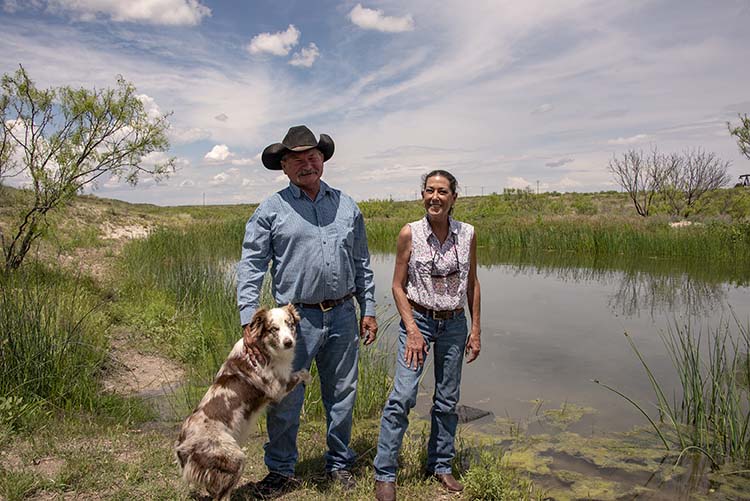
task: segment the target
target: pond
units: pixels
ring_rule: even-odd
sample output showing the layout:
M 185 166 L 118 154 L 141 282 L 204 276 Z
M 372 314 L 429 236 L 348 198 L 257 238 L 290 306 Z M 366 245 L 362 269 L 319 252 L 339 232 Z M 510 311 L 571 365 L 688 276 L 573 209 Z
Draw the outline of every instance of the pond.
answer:
M 548 255 L 504 257 L 481 254 L 478 272 L 482 290 L 482 353 L 475 363 L 464 366 L 461 404 L 489 411 L 495 415 L 471 424 L 473 429 L 496 434 L 498 421 L 527 424 L 523 431 L 528 435 L 566 436 L 567 445 L 553 438 L 536 452 L 536 465 L 521 465 L 529 471 L 539 473 L 539 458 L 559 465 L 572 458 L 589 466 L 582 475 L 590 480 L 597 471 L 606 482 L 629 469 L 616 466 L 604 470 L 596 460 L 599 451 L 571 448 L 570 440 L 599 440 L 648 424 L 643 415 L 624 399 L 592 381 L 597 380 L 614 387 L 638 402 L 656 418 L 655 395 L 645 372 L 624 334 L 628 333 L 669 398 L 679 397 L 678 378 L 661 335 L 676 324 L 707 334 L 724 323 L 736 329 L 735 315 L 744 326 L 750 324 L 750 290 L 747 270 L 729 263 L 674 262 L 652 259 L 640 262 L 620 257 L 606 260 L 591 257 Z M 687 483 L 695 482 L 694 473 L 656 475 L 644 465 L 643 478 L 632 477 L 629 482 L 643 486 L 660 478 L 657 498 L 680 499 Z M 395 312 L 390 292 L 394 254 L 379 254 L 372 257 L 379 305 L 389 312 Z M 538 419 L 545 411 L 567 408 L 579 413 L 570 426 L 552 427 L 547 419 Z M 424 380 L 416 410 L 421 417 L 429 414 L 433 383 L 431 369 Z M 598 495 L 608 500 L 633 487 L 620 485 Z M 712 482 L 699 482 L 686 495 L 715 490 Z M 650 452 L 656 465 L 665 459 L 656 442 Z M 560 480 L 546 475 L 537 475 L 546 487 L 554 487 Z M 394 323 L 383 334 L 384 340 L 394 341 L 398 331 Z M 564 483 L 562 492 L 570 492 L 575 484 Z M 616 454 L 606 460 L 618 464 Z M 698 477 L 706 478 L 704 464 Z
M 750 311 L 750 287 L 743 277 L 724 274 L 718 281 L 711 281 L 674 263 L 653 261 L 639 269 L 611 262 L 609 267 L 580 268 L 574 258 L 562 262 L 559 258 L 554 262 L 525 262 L 484 264 L 477 268 L 482 291 L 482 352 L 477 361 L 464 367 L 461 402 L 490 411 L 497 415 L 521 419 L 527 416 L 531 401 L 543 401 L 548 408 L 570 403 L 597 410 L 588 426 L 610 430 L 621 430 L 643 423 L 643 416 L 626 401 L 591 381 L 601 380 L 643 403 L 654 401 L 653 392 L 643 369 L 623 333 L 629 334 L 664 388 L 675 388 L 678 380 L 660 334 L 676 323 L 705 331 L 733 318 L 747 319 Z M 372 257 L 378 303 L 395 312 L 390 291 L 394 255 L 379 254 Z M 395 325 L 384 335 L 395 340 L 397 329 Z M 431 376 L 426 376 L 423 384 L 431 389 Z

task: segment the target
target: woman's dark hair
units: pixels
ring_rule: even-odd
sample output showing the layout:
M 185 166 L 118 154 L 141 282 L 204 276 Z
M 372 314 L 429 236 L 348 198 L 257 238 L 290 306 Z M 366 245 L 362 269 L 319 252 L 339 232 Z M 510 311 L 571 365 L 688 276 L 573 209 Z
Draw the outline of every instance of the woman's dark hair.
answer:
M 450 173 L 444 170 L 437 169 L 430 172 L 422 176 L 421 183 L 421 192 L 424 192 L 426 185 L 428 179 L 432 177 L 437 176 L 445 177 L 449 181 L 449 185 L 450 189 L 453 194 L 457 194 L 458 187 L 458 183 L 455 177 Z

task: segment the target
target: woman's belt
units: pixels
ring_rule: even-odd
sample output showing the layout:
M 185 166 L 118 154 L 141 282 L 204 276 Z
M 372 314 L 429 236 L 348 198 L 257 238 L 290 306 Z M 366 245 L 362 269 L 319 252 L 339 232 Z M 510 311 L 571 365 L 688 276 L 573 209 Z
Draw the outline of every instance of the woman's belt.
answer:
M 451 319 L 460 314 L 463 313 L 464 309 L 463 307 L 457 309 L 451 310 L 435 310 L 429 309 L 409 299 L 409 302 L 413 310 L 418 312 L 435 320 L 446 320 Z
M 350 293 L 345 296 L 341 298 L 337 299 L 333 299 L 325 300 L 319 303 L 294 303 L 298 306 L 305 308 L 318 308 L 324 312 L 328 311 L 341 304 L 351 299 L 355 295 L 352 293 Z

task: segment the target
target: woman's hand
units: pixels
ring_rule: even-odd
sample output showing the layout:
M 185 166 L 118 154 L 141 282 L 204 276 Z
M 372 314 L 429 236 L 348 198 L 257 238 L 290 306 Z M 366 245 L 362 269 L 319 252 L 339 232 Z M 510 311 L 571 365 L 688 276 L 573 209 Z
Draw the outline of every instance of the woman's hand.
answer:
M 473 329 L 467 341 L 465 352 L 467 358 L 466 362 L 469 363 L 473 362 L 479 355 L 481 348 L 480 331 L 475 331 Z
M 423 336 L 417 327 L 412 330 L 407 330 L 407 335 L 404 358 L 407 366 L 415 371 L 423 366 L 429 349 L 428 345 L 425 341 Z

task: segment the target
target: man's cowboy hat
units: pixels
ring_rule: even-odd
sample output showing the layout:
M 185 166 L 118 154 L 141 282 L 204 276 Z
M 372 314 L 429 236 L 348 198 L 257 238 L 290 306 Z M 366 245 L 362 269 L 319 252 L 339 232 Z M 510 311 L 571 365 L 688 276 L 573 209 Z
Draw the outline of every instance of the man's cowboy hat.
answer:
M 298 152 L 316 148 L 322 152 L 324 162 L 331 158 L 334 152 L 334 143 L 330 136 L 326 134 L 321 134 L 319 140 L 316 140 L 315 136 L 305 125 L 299 125 L 290 128 L 281 143 L 274 143 L 265 148 L 262 154 L 262 162 L 267 169 L 274 170 L 281 170 L 281 158 L 286 154 L 290 152 Z

